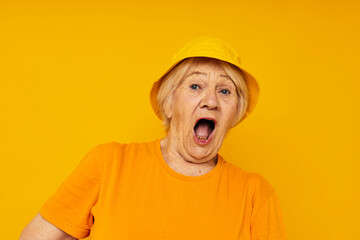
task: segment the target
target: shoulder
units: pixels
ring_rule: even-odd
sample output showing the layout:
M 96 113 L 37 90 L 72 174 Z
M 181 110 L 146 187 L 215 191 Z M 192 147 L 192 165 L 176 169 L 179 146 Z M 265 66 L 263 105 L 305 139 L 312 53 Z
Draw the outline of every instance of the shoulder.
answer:
M 121 164 L 124 159 L 130 161 L 137 158 L 145 155 L 154 154 L 156 149 L 157 144 L 157 140 L 150 142 L 128 143 L 120 143 L 116 141 L 107 142 L 101 143 L 92 148 L 85 156 L 89 158 L 94 158 L 101 168 L 111 165 L 116 164 Z
M 264 201 L 272 195 L 274 191 L 274 189 L 267 179 L 261 174 L 256 172 L 250 172 L 243 169 L 231 163 L 224 161 L 224 171 L 226 171 L 230 179 L 237 185 L 242 187 L 244 191 L 245 191 L 255 199 L 262 201 Z
M 156 141 L 149 142 L 129 143 L 120 143 L 116 141 L 109 141 L 111 142 L 107 142 L 101 143 L 97 145 L 90 149 L 90 151 L 86 154 L 105 155 L 114 154 L 131 152 L 134 151 L 152 151 L 156 142 Z

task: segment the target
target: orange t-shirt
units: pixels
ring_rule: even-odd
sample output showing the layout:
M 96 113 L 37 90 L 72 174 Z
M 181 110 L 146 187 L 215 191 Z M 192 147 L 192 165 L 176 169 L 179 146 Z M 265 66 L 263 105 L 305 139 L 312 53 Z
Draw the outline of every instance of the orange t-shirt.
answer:
M 126 239 L 197 239 L 235 239 L 247 240 L 254 239 L 267 239 L 278 240 L 286 239 L 278 201 L 275 192 L 268 182 L 258 174 L 248 173 L 229 163 L 219 155 L 217 165 L 209 172 L 200 176 L 186 176 L 172 170 L 163 159 L 160 148 L 160 140 L 148 143 L 121 144 L 114 142 L 101 144 L 92 149 L 83 159 L 79 165 L 41 209 L 40 214 L 48 221 L 74 237 L 83 238 L 89 235 L 91 239 L 107 240 Z

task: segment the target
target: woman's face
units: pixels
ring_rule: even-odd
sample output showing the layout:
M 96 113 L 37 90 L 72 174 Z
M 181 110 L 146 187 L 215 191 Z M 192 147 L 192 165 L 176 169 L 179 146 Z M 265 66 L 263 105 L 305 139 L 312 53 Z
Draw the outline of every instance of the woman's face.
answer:
M 208 161 L 215 157 L 221 146 L 227 131 L 234 123 L 236 117 L 238 104 L 238 98 L 234 83 L 221 66 L 213 62 L 207 60 L 203 60 L 198 62 L 190 69 L 188 74 L 179 87 L 175 90 L 171 104 L 165 111 L 167 116 L 171 119 L 169 132 L 171 139 L 175 140 L 175 147 L 178 154 L 184 159 L 196 163 L 200 163 Z

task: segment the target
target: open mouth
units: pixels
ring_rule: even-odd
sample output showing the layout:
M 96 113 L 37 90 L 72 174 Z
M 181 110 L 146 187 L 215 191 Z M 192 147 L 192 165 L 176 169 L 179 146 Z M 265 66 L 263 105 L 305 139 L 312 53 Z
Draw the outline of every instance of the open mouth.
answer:
M 210 119 L 199 119 L 194 127 L 194 131 L 196 139 L 201 141 L 205 141 L 209 139 L 211 134 L 213 131 L 215 127 L 215 121 Z

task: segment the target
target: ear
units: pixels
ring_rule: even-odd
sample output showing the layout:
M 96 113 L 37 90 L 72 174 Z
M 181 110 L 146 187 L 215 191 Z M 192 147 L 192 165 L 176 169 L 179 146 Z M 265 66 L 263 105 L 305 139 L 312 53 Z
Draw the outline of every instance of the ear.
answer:
M 164 111 L 165 114 L 168 119 L 171 119 L 172 117 L 172 95 L 170 95 L 170 96 L 166 98 L 163 105 Z

